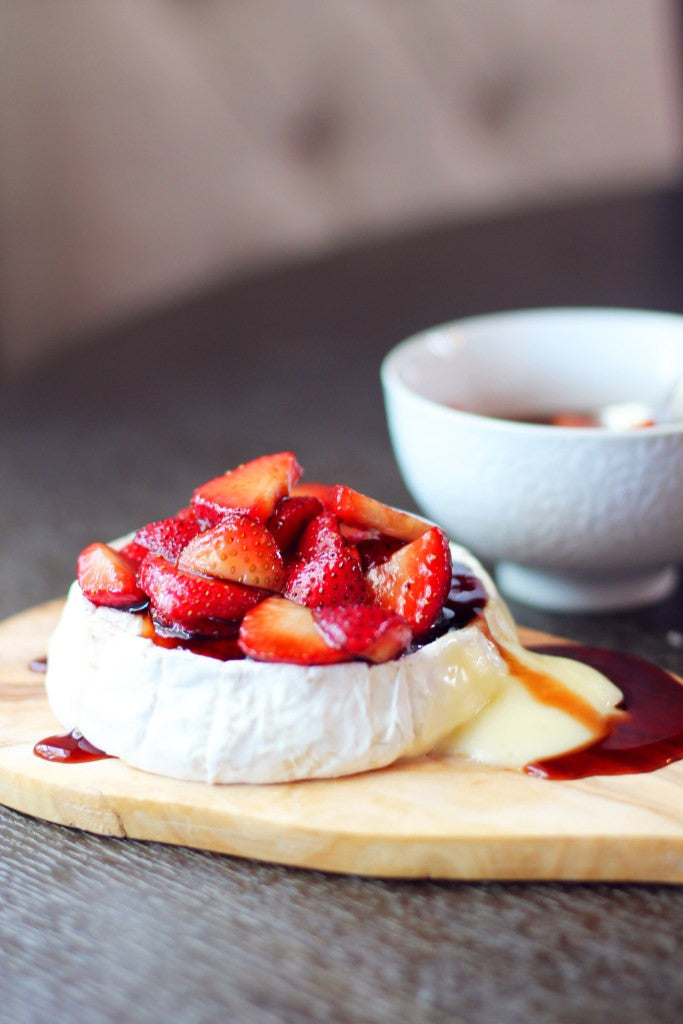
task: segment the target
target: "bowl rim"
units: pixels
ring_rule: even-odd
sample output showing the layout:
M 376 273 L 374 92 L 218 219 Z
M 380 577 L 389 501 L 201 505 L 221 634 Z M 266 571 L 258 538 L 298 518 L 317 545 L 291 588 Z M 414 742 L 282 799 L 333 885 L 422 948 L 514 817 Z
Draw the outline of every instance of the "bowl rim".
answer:
M 683 314 L 670 311 L 632 307 L 606 306 L 563 306 L 523 307 L 518 309 L 496 310 L 436 323 L 412 333 L 397 343 L 385 354 L 380 367 L 380 377 L 385 394 L 392 390 L 398 391 L 428 408 L 440 410 L 448 419 L 469 421 L 488 429 L 528 433 L 538 437 L 551 432 L 553 438 L 578 439 L 603 439 L 611 443 L 628 438 L 642 442 L 648 438 L 683 434 L 683 420 L 649 426 L 645 428 L 592 426 L 569 426 L 519 421 L 451 407 L 418 391 L 405 381 L 400 372 L 407 359 L 406 353 L 419 352 L 437 333 L 456 328 L 545 316 L 558 319 L 566 317 L 605 318 L 619 315 L 628 319 L 654 319 L 674 323 L 680 327 L 683 346 Z

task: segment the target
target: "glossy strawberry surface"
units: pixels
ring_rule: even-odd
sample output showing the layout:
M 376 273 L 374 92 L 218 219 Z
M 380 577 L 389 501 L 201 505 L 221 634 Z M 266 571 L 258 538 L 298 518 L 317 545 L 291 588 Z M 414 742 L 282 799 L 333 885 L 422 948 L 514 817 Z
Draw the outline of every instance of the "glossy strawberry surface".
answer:
M 209 635 L 219 632 L 212 620 L 230 621 L 234 625 L 240 621 L 247 611 L 266 597 L 268 592 L 259 589 L 229 582 L 221 581 L 178 569 L 160 555 L 149 554 L 142 562 L 138 571 L 138 581 L 140 588 L 150 597 L 150 608 L 153 615 L 165 626 L 176 626 L 186 631 Z
M 358 550 L 342 536 L 336 516 L 330 513 L 323 513 L 310 522 L 302 536 L 297 549 L 297 558 L 290 570 L 284 588 L 285 595 L 296 602 L 312 607 L 337 604 L 350 601 L 363 601 L 367 594 Z
M 382 663 L 398 656 L 411 643 L 412 633 L 407 622 L 400 616 L 375 605 L 349 603 L 315 609 L 313 613 L 314 620 L 326 641 L 340 650 L 349 658 L 361 658 Z
M 311 520 L 323 512 L 323 506 L 317 498 L 310 496 L 297 496 L 281 498 L 266 525 L 272 534 L 281 551 L 285 553 L 297 543 L 303 531 Z
M 135 543 L 153 553 L 161 555 L 170 560 L 175 560 L 187 545 L 201 530 L 200 523 L 192 516 L 176 516 L 146 524 L 137 531 L 133 539 Z
M 146 595 L 136 582 L 137 562 L 103 543 L 93 543 L 84 549 L 78 557 L 77 566 L 77 578 L 83 594 L 95 605 L 126 609 L 144 604 L 146 600 Z
M 240 511 L 261 522 L 266 522 L 273 513 L 279 500 L 288 494 L 301 475 L 301 468 L 291 451 L 271 454 L 247 462 L 219 477 L 214 478 L 196 489 L 192 497 L 192 506 L 196 515 L 212 524 L 216 523 L 230 510 Z
M 231 511 L 214 527 L 196 536 L 183 550 L 178 561 L 179 568 L 272 591 L 280 591 L 285 581 L 285 573 L 283 557 L 273 536 L 266 526 L 243 513 Z
M 420 635 L 429 629 L 439 614 L 448 596 L 451 584 L 451 555 L 446 535 L 437 527 L 433 527 L 413 542 L 402 547 L 384 562 L 369 569 L 366 575 L 367 584 L 375 602 L 385 609 L 396 612 L 408 621 L 415 635 Z
M 194 491 L 191 502 L 169 517 L 145 524 L 119 552 L 104 544 L 89 545 L 78 559 L 78 576 L 84 595 L 94 603 L 125 609 L 148 605 L 157 627 L 191 638 L 236 637 L 239 628 L 239 650 L 252 659 L 310 665 L 360 659 L 382 663 L 438 635 L 460 620 L 453 607 L 466 583 L 451 582 L 451 557 L 447 538 L 441 529 L 343 485 L 298 484 L 302 469 L 293 454 L 285 451 L 259 457 L 203 484 Z
M 239 645 L 244 654 L 257 660 L 272 662 L 286 662 L 303 665 L 328 664 L 348 660 L 345 653 L 327 642 L 317 627 L 311 610 L 284 597 L 272 596 L 256 606 L 244 616 L 239 633 Z
M 337 485 L 334 489 L 332 499 L 332 509 L 344 522 L 358 527 L 372 528 L 388 537 L 392 537 L 405 542 L 409 542 L 419 537 L 429 528 L 429 524 L 416 517 L 388 506 L 377 500 L 354 490 L 346 485 Z

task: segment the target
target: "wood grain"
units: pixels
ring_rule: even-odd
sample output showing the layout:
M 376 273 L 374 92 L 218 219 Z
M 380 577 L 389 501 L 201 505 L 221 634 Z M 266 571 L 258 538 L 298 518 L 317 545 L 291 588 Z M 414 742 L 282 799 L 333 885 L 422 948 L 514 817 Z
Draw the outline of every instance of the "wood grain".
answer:
M 159 841 L 288 865 L 370 876 L 419 878 L 683 881 L 683 762 L 646 775 L 587 779 L 577 782 L 549 782 L 449 759 L 425 758 L 341 780 L 262 786 L 214 786 L 181 782 L 137 771 L 114 759 L 75 765 L 51 764 L 32 755 L 34 742 L 60 729 L 45 700 L 42 678 L 28 669 L 29 661 L 43 652 L 63 602 L 55 600 L 0 623 L 0 803 L 34 816 L 101 834 Z M 525 642 L 549 641 L 545 635 L 525 631 Z

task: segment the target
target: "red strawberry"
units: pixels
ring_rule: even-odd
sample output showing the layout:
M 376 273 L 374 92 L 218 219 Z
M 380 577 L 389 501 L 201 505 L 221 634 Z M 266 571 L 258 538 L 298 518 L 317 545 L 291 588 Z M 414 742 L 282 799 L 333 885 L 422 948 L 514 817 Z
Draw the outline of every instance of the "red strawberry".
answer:
M 271 596 L 257 605 L 246 614 L 240 626 L 238 643 L 244 654 L 257 660 L 269 662 L 286 662 L 302 665 L 329 664 L 346 660 L 346 655 L 326 642 L 316 626 L 311 610 L 280 596 Z
M 186 546 L 201 530 L 200 525 L 194 517 L 181 517 L 177 516 L 146 524 L 137 531 L 134 538 L 134 542 L 153 553 L 159 554 L 171 561 L 175 561 L 181 552 Z
M 120 554 L 132 560 L 137 563 L 140 563 L 147 555 L 149 553 L 147 548 L 133 541 L 131 541 L 124 546 L 118 549 Z
M 343 522 L 356 526 L 374 529 L 385 535 L 407 542 L 415 540 L 430 528 L 430 524 L 416 517 L 393 508 L 343 485 L 337 485 L 334 489 L 332 506 L 333 510 Z
M 196 536 L 182 552 L 178 561 L 179 568 L 272 591 L 280 591 L 285 581 L 285 572 L 283 559 L 274 537 L 266 527 L 245 514 L 234 511 L 228 513 L 217 526 Z
M 301 536 L 296 551 L 298 558 L 310 558 L 325 552 L 331 552 L 342 551 L 347 547 L 347 543 L 341 533 L 337 517 L 333 513 L 323 512 L 312 519 L 306 527 Z
M 214 526 L 229 510 L 238 510 L 261 522 L 266 522 L 273 512 L 278 501 L 288 494 L 301 475 L 301 468 L 291 452 L 283 452 L 264 456 L 241 465 L 235 469 L 204 484 L 195 490 L 192 499 L 192 508 L 198 517 Z
M 295 602 L 311 607 L 316 607 L 352 601 L 362 602 L 367 599 L 367 595 L 358 553 L 350 549 L 348 553 L 342 553 L 335 555 L 321 555 L 309 560 L 301 560 L 295 563 L 285 585 L 284 594 Z
M 369 569 L 366 575 L 366 583 L 376 603 L 382 607 L 402 615 L 409 623 L 415 635 L 423 634 L 435 621 L 448 595 L 451 583 L 451 555 L 446 535 L 437 527 L 433 527 L 416 540 L 402 547 L 386 561 Z
M 326 641 L 340 650 L 349 658 L 355 657 L 362 658 L 378 663 L 390 660 L 398 656 L 412 640 L 412 634 L 409 625 L 401 616 L 376 606 L 364 604 L 345 604 L 313 610 L 313 618 Z
M 77 566 L 77 578 L 84 596 L 95 605 L 126 609 L 144 606 L 147 600 L 145 594 L 136 583 L 137 562 L 103 543 L 93 543 L 85 548 L 78 557 Z
M 323 507 L 320 501 L 315 497 L 302 496 L 298 497 L 284 497 L 278 503 L 273 514 L 269 519 L 266 525 L 273 535 L 281 551 L 284 552 L 294 545 L 303 530 L 311 520 L 323 511 Z
M 285 595 L 292 600 L 310 607 L 317 607 L 351 601 L 361 602 L 367 599 L 367 594 L 360 563 L 357 553 L 351 549 L 344 553 L 321 555 L 311 559 L 297 561 L 290 571 L 284 591 Z
M 297 549 L 298 558 L 291 567 L 284 589 L 285 595 L 298 603 L 313 607 L 352 601 L 363 602 L 367 597 L 359 554 L 354 546 L 347 543 L 340 533 L 336 517 L 329 513 L 323 513 L 311 521 L 304 531 Z
M 333 497 L 334 486 L 316 482 L 303 482 L 292 486 L 289 494 L 293 497 L 308 496 L 317 498 L 321 503 L 325 511 L 332 511 Z
M 221 635 L 235 629 L 235 623 L 251 608 L 267 595 L 266 591 L 233 583 L 210 579 L 178 569 L 160 555 L 149 553 L 141 564 L 138 573 L 138 584 L 150 597 L 152 614 L 165 626 L 177 627 L 183 630 L 204 635 Z M 225 620 L 232 622 L 230 629 L 226 630 Z

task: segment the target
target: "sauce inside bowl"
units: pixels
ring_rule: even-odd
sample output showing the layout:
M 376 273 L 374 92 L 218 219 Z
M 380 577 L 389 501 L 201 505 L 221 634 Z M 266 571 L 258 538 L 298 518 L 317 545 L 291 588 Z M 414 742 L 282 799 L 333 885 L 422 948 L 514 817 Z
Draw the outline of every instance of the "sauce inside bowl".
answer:
M 510 421 L 548 426 L 573 427 L 585 427 L 594 428 L 602 426 L 598 416 L 593 413 L 566 410 L 537 414 L 532 413 L 519 415 L 503 415 L 499 417 Z
M 511 413 L 503 411 L 489 411 L 486 415 L 511 422 L 533 425 L 550 426 L 568 428 L 638 429 L 656 426 L 656 421 L 652 419 L 641 419 L 633 415 L 627 410 L 610 418 L 609 415 L 605 418 L 593 411 L 574 409 L 560 409 L 552 411 Z M 451 403 L 450 408 L 463 411 L 459 405 Z

